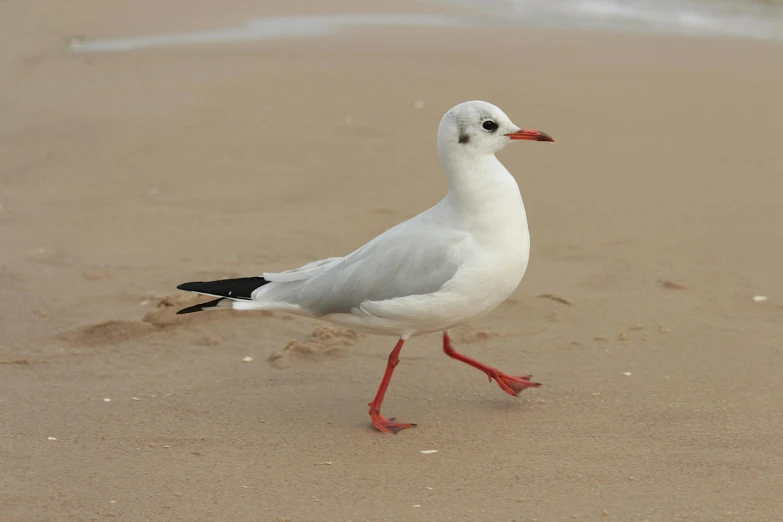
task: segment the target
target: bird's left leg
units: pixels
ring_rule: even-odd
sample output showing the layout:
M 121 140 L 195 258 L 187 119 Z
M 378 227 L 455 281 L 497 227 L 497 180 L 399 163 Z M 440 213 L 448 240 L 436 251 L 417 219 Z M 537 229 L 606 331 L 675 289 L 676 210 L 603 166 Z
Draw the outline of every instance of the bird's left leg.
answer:
M 394 418 L 387 418 L 381 415 L 380 411 L 383 400 L 391 379 L 394 369 L 399 362 L 399 354 L 407 336 L 404 336 L 400 338 L 389 356 L 386 370 L 374 400 L 368 404 L 372 423 L 378 430 L 387 433 L 396 433 L 402 430 L 416 426 L 417 424 L 396 422 Z

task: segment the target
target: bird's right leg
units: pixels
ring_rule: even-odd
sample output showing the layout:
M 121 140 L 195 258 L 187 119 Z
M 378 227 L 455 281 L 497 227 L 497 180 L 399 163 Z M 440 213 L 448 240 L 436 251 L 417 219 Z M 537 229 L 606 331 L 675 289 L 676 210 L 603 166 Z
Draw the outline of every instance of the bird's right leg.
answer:
M 502 390 L 511 395 L 516 396 L 525 389 L 535 387 L 541 387 L 540 383 L 530 381 L 531 375 L 515 376 L 508 375 L 494 368 L 462 354 L 458 352 L 452 347 L 450 337 L 447 331 L 443 331 L 443 349 L 445 354 L 454 359 L 458 360 L 482 371 L 488 376 L 490 381 L 495 380 Z
M 394 418 L 388 419 L 380 414 L 381 405 L 386 391 L 390 382 L 394 369 L 399 362 L 399 354 L 406 338 L 400 338 L 389 356 L 386 370 L 374 400 L 369 404 L 370 408 L 369 412 L 373 424 L 378 430 L 388 433 L 396 433 L 407 428 L 415 427 L 416 424 L 403 423 L 395 422 Z

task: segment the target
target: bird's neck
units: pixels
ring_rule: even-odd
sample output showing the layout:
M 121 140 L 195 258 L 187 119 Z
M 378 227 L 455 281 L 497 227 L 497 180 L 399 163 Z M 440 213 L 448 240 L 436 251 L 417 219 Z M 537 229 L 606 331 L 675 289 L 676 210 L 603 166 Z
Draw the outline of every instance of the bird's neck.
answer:
M 477 216 L 491 216 L 497 214 L 504 214 L 508 217 L 516 209 L 521 218 L 525 219 L 520 191 L 515 179 L 494 155 L 475 155 L 453 153 L 446 155 L 441 154 L 441 161 L 448 177 L 449 191 L 447 198 L 452 206 L 461 213 Z

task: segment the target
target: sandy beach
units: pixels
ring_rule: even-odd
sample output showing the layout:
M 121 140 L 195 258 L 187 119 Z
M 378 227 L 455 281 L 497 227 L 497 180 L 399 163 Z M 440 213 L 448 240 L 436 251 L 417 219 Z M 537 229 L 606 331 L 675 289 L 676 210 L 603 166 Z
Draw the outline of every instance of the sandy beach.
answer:
M 116 38 L 230 27 L 262 16 L 343 13 L 447 13 L 443 6 L 410 2 L 372 7 L 355 0 L 324 3 L 189 2 L 10 0 L 0 8 L 0 402 L 0 521 L 348 521 L 783 520 L 783 277 L 783 147 L 783 45 L 779 43 L 498 27 L 371 27 L 311 38 L 291 37 L 254 42 L 182 45 L 106 54 L 75 54 L 67 49 L 72 38 Z M 419 425 L 392 437 L 373 430 L 366 412 L 395 341 L 280 313 L 220 312 L 175 316 L 178 308 L 198 301 L 174 288 L 184 281 L 256 275 L 348 253 L 384 230 L 436 203 L 447 189 L 435 148 L 436 127 L 445 110 L 471 98 L 492 101 L 520 125 L 551 133 L 556 144 L 521 143 L 498 157 L 516 177 L 525 200 L 532 236 L 531 266 L 516 293 L 493 313 L 452 332 L 458 349 L 511 374 L 532 373 L 544 386 L 510 398 L 476 371 L 443 355 L 438 335 L 415 337 L 406 344 L 384 405 L 385 413 Z

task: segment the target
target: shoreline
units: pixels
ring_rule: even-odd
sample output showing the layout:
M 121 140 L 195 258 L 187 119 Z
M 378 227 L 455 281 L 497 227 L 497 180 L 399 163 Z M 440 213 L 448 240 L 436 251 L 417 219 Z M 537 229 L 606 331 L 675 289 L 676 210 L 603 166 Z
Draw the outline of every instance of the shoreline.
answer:
M 438 4 L 446 10 L 439 12 L 419 12 L 415 9 L 407 13 L 400 10 L 384 13 L 359 11 L 336 14 L 292 14 L 262 17 L 255 16 L 230 26 L 206 28 L 196 32 L 176 32 L 96 39 L 80 37 L 72 38 L 69 43 L 70 51 L 77 53 L 119 52 L 178 45 L 253 42 L 281 39 L 325 37 L 347 32 L 377 27 L 383 30 L 398 27 L 409 29 L 418 27 L 441 28 L 475 28 L 488 29 L 495 28 L 525 31 L 534 30 L 552 30 L 556 32 L 594 33 L 632 37 L 636 35 L 650 37 L 769 42 L 779 43 L 783 41 L 783 17 L 779 35 L 696 30 L 655 28 L 651 27 L 587 23 L 583 25 L 573 24 L 544 23 L 531 19 L 503 15 L 490 9 L 484 10 L 467 2 L 459 5 L 450 5 L 443 2 Z

